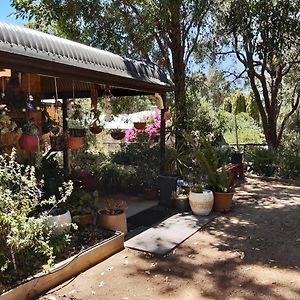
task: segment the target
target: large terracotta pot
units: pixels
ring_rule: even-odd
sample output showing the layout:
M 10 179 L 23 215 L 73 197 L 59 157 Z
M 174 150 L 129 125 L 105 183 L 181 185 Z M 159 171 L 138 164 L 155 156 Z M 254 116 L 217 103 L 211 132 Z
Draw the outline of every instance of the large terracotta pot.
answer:
M 214 202 L 213 209 L 216 211 L 224 212 L 225 211 L 229 211 L 231 206 L 232 200 L 234 193 L 228 193 L 214 192 Z
M 127 234 L 128 230 L 127 229 L 127 221 L 125 213 L 123 210 L 120 210 L 119 213 L 115 214 L 107 214 L 107 210 L 99 210 L 97 214 L 97 225 L 105 229 L 107 229 L 115 231 L 120 231 L 126 234 Z
M 211 212 L 214 202 L 214 195 L 212 191 L 208 190 L 203 190 L 203 192 L 201 193 L 192 192 L 192 190 L 189 194 L 189 202 L 192 210 L 195 215 L 207 215 Z
M 38 152 L 39 150 L 39 136 L 28 135 L 23 133 L 19 140 L 19 145 L 21 149 L 33 152 Z
M 151 188 L 145 188 L 144 191 L 144 195 L 145 199 L 150 200 L 156 200 L 158 197 L 158 189 L 153 187 Z
M 69 136 L 68 141 L 67 139 L 67 144 L 68 148 L 72 150 L 76 150 L 78 149 L 83 145 L 84 141 L 84 137 L 77 137 Z

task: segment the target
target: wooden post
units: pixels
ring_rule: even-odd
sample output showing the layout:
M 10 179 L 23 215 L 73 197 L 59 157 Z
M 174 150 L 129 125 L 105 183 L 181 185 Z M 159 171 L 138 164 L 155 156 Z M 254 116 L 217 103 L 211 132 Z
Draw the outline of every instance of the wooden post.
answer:
M 164 175 L 165 171 L 165 143 L 166 127 L 166 123 L 164 118 L 164 114 L 166 110 L 166 94 L 163 94 L 162 97 L 164 105 L 163 109 L 161 109 L 161 115 L 160 134 L 160 175 Z
M 62 104 L 63 123 L 63 132 L 67 132 L 68 128 L 68 124 L 67 120 L 68 116 L 68 99 L 65 99 L 64 97 Z M 64 170 L 67 175 L 70 175 L 70 155 L 69 151 L 71 151 L 66 147 L 64 151 L 63 152 L 63 164 Z

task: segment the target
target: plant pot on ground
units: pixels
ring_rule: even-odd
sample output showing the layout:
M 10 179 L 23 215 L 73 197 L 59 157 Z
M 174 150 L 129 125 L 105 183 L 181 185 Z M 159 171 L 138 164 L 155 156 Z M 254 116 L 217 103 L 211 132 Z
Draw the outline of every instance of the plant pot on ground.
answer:
M 243 161 L 243 153 L 236 151 L 235 151 L 231 153 L 230 158 L 230 162 L 233 164 L 241 164 Z
M 214 201 L 214 196 L 212 191 L 203 189 L 202 185 L 198 184 L 194 184 L 193 186 L 192 184 L 191 190 L 189 194 L 189 202 L 192 210 L 195 215 L 208 215 L 211 211 L 213 207 Z
M 125 210 L 127 207 L 127 205 L 125 201 L 121 201 L 107 200 L 106 202 L 107 206 L 103 209 L 98 210 L 97 217 L 97 225 L 105 229 L 107 229 L 115 231 L 120 231 L 127 235 L 128 230 L 127 227 L 127 219 L 125 214 Z
M 231 172 L 226 170 L 224 166 L 223 167 L 219 165 L 219 159 L 217 150 L 213 147 L 212 143 L 204 138 L 200 138 L 200 146 L 196 144 L 194 140 L 190 136 L 186 136 L 187 141 L 189 142 L 193 152 L 195 167 L 201 169 L 209 190 L 211 190 L 214 194 L 214 204 L 213 209 L 219 211 L 229 211 L 232 200 L 233 186 L 233 182 Z M 218 197 L 219 193 L 228 193 L 228 199 L 225 203 L 221 198 Z
M 181 187 L 177 187 L 177 188 L 175 192 L 173 192 L 173 199 L 175 207 L 178 212 L 186 212 L 191 210 L 191 208 L 189 202 L 189 196 L 187 192 Z
M 75 187 L 70 197 L 68 202 L 71 212 L 72 212 L 73 220 L 79 227 L 84 227 L 86 226 L 94 223 L 94 216 L 96 212 L 96 196 L 93 194 L 84 190 L 80 187 Z

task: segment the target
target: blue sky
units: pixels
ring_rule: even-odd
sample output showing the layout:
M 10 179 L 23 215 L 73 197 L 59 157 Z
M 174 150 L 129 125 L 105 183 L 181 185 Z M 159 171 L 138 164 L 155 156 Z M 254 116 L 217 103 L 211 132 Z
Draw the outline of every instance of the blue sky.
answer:
M 10 0 L 1 0 L 0 5 L 0 21 L 5 21 L 3 22 L 18 24 L 22 24 L 25 22 L 21 19 L 15 19 L 15 17 L 11 16 L 9 18 L 9 14 L 13 12 L 14 12 L 14 10 L 10 5 Z

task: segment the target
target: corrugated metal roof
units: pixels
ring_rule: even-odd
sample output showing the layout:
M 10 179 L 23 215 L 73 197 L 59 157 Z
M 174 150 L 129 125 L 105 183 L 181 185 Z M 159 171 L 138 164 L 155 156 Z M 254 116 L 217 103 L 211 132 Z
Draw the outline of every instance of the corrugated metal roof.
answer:
M 173 89 L 172 85 L 163 71 L 155 64 L 131 60 L 106 51 L 90 47 L 82 44 L 27 28 L 15 25 L 0 22 L 0 64 L 6 67 L 8 62 L 13 63 L 15 67 L 25 68 L 25 63 L 26 59 L 32 59 L 27 67 L 31 66 L 34 71 L 44 75 L 54 75 L 55 71 L 60 72 L 59 66 L 64 67 L 63 72 L 70 75 L 69 77 L 80 69 L 85 71 L 84 76 L 88 76 L 90 81 L 107 84 L 106 79 L 113 85 L 117 86 L 118 79 L 122 88 L 126 87 L 131 88 L 132 80 L 147 84 L 140 86 L 141 90 L 149 91 L 156 88 L 162 91 L 169 91 Z M 47 63 L 48 67 L 41 65 L 41 61 Z M 83 80 L 83 75 L 78 74 L 79 80 Z M 134 89 L 137 89 L 138 85 L 134 84 Z M 105 79 L 105 75 L 112 75 Z

